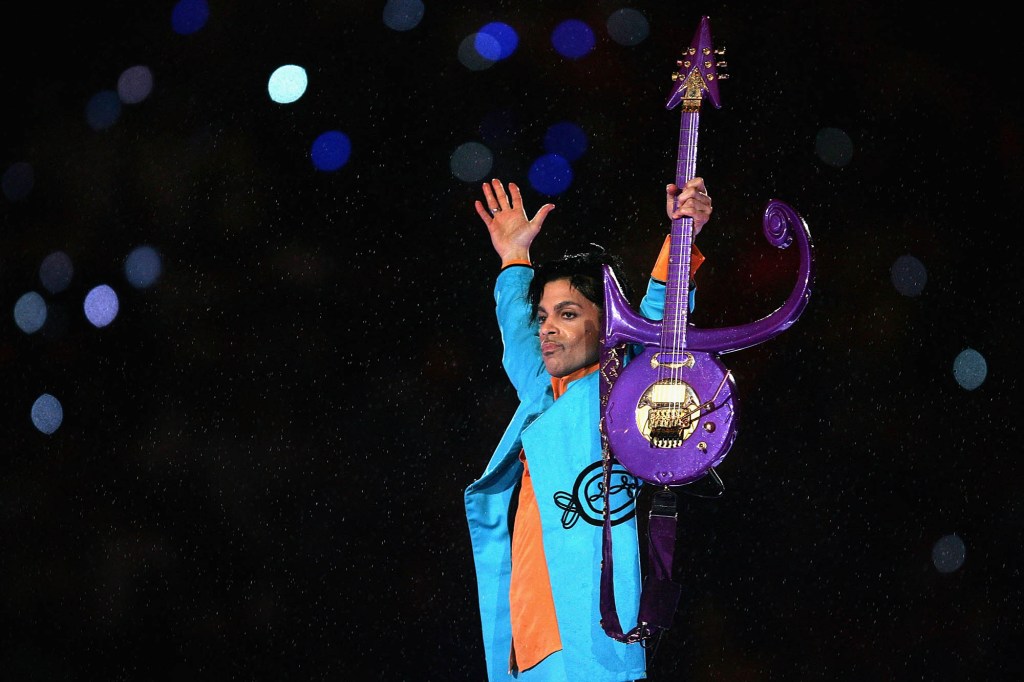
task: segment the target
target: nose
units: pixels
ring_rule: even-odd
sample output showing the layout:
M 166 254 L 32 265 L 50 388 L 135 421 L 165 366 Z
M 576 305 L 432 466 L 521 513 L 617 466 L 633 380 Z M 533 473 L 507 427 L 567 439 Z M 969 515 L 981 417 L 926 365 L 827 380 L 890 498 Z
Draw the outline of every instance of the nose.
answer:
M 542 322 L 539 327 L 539 336 L 543 337 L 546 335 L 550 335 L 555 333 L 556 329 L 552 322 L 550 317 Z

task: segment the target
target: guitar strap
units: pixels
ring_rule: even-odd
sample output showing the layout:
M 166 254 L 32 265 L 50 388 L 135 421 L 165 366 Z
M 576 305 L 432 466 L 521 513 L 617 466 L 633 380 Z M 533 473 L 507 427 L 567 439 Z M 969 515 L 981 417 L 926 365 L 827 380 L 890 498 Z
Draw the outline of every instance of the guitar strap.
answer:
M 607 635 L 620 642 L 647 644 L 652 637 L 663 634 L 671 625 L 681 593 L 681 586 L 671 579 L 676 539 L 677 517 L 677 495 L 667 486 L 663 486 L 652 495 L 648 527 L 648 554 L 647 571 L 643 581 L 636 626 L 627 632 L 623 632 L 615 604 L 610 497 L 613 457 L 607 437 L 604 415 L 610 389 L 622 369 L 626 346 L 602 347 L 600 368 L 601 394 L 601 417 L 603 522 L 600 600 L 601 625 Z M 694 493 L 701 497 L 719 497 L 724 491 L 724 484 L 713 467 L 706 474 L 716 486 L 716 493 L 712 495 Z
M 624 633 L 616 611 L 614 590 L 611 516 L 609 512 L 609 494 L 611 471 L 611 456 L 606 446 L 604 454 L 603 473 L 604 514 L 600 592 L 601 625 L 608 635 L 619 642 L 644 644 L 653 636 L 669 628 L 678 605 L 682 586 L 672 580 L 672 569 L 676 536 L 676 494 L 666 487 L 654 493 L 649 517 L 648 538 L 648 571 L 643 582 L 636 627 Z

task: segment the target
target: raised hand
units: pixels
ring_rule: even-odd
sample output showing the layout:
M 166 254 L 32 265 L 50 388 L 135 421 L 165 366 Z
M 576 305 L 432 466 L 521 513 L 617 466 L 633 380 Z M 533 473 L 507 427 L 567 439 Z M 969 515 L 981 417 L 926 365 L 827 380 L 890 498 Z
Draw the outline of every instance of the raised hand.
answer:
M 696 236 L 708 221 L 712 212 L 712 202 L 706 190 L 704 180 L 700 177 L 694 177 L 681 188 L 674 184 L 669 184 L 666 188 L 666 211 L 669 218 L 674 220 L 687 216 L 692 218 L 693 224 L 693 236 Z
M 527 217 L 519 187 L 514 183 L 509 183 L 507 193 L 500 179 L 494 179 L 489 183 L 483 183 L 484 202 L 475 201 L 476 211 L 488 229 L 493 247 L 501 259 L 503 266 L 514 261 L 530 262 L 529 250 L 549 212 L 555 208 L 554 204 L 545 204 L 537 212 L 532 219 Z

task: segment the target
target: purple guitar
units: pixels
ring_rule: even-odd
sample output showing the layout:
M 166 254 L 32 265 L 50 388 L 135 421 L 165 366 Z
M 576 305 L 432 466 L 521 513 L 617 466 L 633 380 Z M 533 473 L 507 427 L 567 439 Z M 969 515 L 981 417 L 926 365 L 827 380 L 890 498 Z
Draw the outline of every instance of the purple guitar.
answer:
M 812 269 L 811 239 L 806 223 L 792 208 L 778 200 L 770 200 L 763 216 L 763 228 L 768 241 L 778 248 L 786 248 L 796 239 L 800 254 L 798 281 L 783 306 L 761 319 L 742 326 L 703 330 L 688 325 L 690 258 L 693 239 L 692 219 L 672 220 L 670 261 L 663 321 L 655 322 L 632 311 L 611 269 L 605 266 L 605 324 L 601 363 L 601 404 L 603 433 L 612 455 L 633 475 L 651 483 L 679 486 L 696 480 L 723 460 L 735 440 L 737 412 L 734 378 L 718 356 L 761 343 L 789 328 L 805 309 L 809 297 Z M 720 108 L 718 81 L 718 53 L 712 47 L 709 22 L 705 15 L 673 78 L 675 84 L 666 103 L 667 110 L 682 105 L 675 184 L 681 186 L 696 175 L 699 110 L 705 94 L 716 108 Z M 622 352 L 626 344 L 642 344 L 643 351 L 622 367 Z

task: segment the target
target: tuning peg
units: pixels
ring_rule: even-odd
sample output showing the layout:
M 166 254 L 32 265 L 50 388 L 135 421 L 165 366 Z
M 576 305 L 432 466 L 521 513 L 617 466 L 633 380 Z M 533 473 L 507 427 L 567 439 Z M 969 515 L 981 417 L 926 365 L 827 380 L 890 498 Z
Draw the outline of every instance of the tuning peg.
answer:
M 727 49 L 723 48 L 719 48 L 712 51 L 717 55 L 724 55 Z
M 730 78 L 730 74 L 718 74 L 717 78 L 719 79 L 717 80 L 725 80 Z
M 728 66 L 728 63 L 725 61 L 719 61 L 715 63 L 715 66 L 719 68 L 724 68 Z

